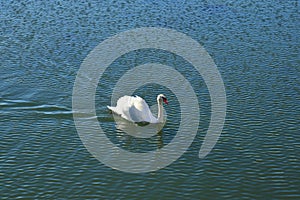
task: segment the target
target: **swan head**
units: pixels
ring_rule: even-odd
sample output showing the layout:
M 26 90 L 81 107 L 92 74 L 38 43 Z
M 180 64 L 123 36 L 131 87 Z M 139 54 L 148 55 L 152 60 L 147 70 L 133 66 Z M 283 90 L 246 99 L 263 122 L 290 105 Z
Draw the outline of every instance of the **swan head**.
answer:
M 157 96 L 157 102 L 160 104 L 162 104 L 163 101 L 165 104 L 168 104 L 167 98 L 164 96 L 166 95 L 160 94 Z

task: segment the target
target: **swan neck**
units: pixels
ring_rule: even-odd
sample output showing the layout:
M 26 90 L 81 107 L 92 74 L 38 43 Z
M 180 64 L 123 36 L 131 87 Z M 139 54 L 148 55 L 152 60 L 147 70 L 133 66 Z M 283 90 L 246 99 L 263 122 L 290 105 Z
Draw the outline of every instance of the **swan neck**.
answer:
M 162 102 L 158 101 L 158 119 L 157 117 L 158 121 L 159 122 L 163 122 L 163 107 Z

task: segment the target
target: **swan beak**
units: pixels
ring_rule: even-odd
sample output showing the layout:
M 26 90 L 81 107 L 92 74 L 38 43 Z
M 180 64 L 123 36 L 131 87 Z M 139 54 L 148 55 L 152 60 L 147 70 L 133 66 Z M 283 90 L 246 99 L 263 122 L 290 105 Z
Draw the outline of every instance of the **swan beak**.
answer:
M 163 98 L 163 102 L 168 105 L 168 102 L 166 98 Z

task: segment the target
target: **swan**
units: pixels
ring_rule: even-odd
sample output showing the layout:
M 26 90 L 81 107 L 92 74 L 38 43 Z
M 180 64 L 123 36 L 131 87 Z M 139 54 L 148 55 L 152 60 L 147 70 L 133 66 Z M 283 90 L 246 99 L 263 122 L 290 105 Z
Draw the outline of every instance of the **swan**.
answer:
M 138 96 L 124 96 L 118 99 L 116 107 L 108 106 L 107 107 L 113 112 L 125 119 L 129 121 L 136 122 L 140 122 L 159 123 L 163 123 L 163 103 L 168 104 L 167 98 L 163 94 L 159 94 L 157 97 L 158 109 L 158 118 L 154 117 L 148 105 L 143 98 L 142 98 Z

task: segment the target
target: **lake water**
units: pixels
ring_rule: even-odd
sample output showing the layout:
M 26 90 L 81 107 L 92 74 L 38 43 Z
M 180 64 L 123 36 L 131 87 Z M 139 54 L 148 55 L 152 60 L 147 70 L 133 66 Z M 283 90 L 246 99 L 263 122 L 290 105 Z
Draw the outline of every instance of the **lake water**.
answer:
M 300 198 L 300 162 L 299 158 L 300 152 L 300 59 L 299 55 L 300 17 L 299 1 L 274 1 L 270 0 L 254 1 L 189 1 L 184 3 L 180 1 L 89 1 L 85 2 L 49 1 L 0 1 L 1 10 L 0 53 L 1 57 L 0 76 L 0 176 L 1 184 L 0 191 L 1 199 L 204 199 L 273 199 Z M 167 88 L 157 84 L 151 84 L 138 88 L 135 93 L 145 98 L 150 105 L 154 105 L 157 93 L 164 93 L 168 96 L 169 104 L 166 108 L 168 119 L 160 135 L 145 139 L 129 137 L 116 128 L 114 118 L 105 106 L 110 104 L 112 90 L 118 79 L 128 70 L 138 65 L 153 62 L 171 66 L 181 72 L 191 84 L 198 98 L 201 117 L 197 134 L 191 145 L 180 158 L 168 166 L 157 171 L 137 174 L 124 172 L 108 167 L 100 162 L 87 151 L 76 131 L 72 113 L 72 92 L 76 76 L 81 64 L 88 54 L 100 43 L 109 37 L 124 31 L 141 27 L 157 27 L 173 29 L 191 37 L 202 45 L 214 60 L 223 79 L 227 97 L 227 107 L 226 120 L 221 136 L 211 153 L 203 159 L 199 159 L 198 153 L 209 125 L 211 113 L 210 95 L 204 81 L 190 64 L 180 57 L 172 53 L 154 49 L 147 49 L 131 52 L 119 58 L 107 69 L 98 85 L 96 95 L 96 110 L 99 123 L 110 139 L 121 148 L 134 152 L 145 152 L 165 147 L 175 137 L 180 121 L 179 103 L 174 94 Z

